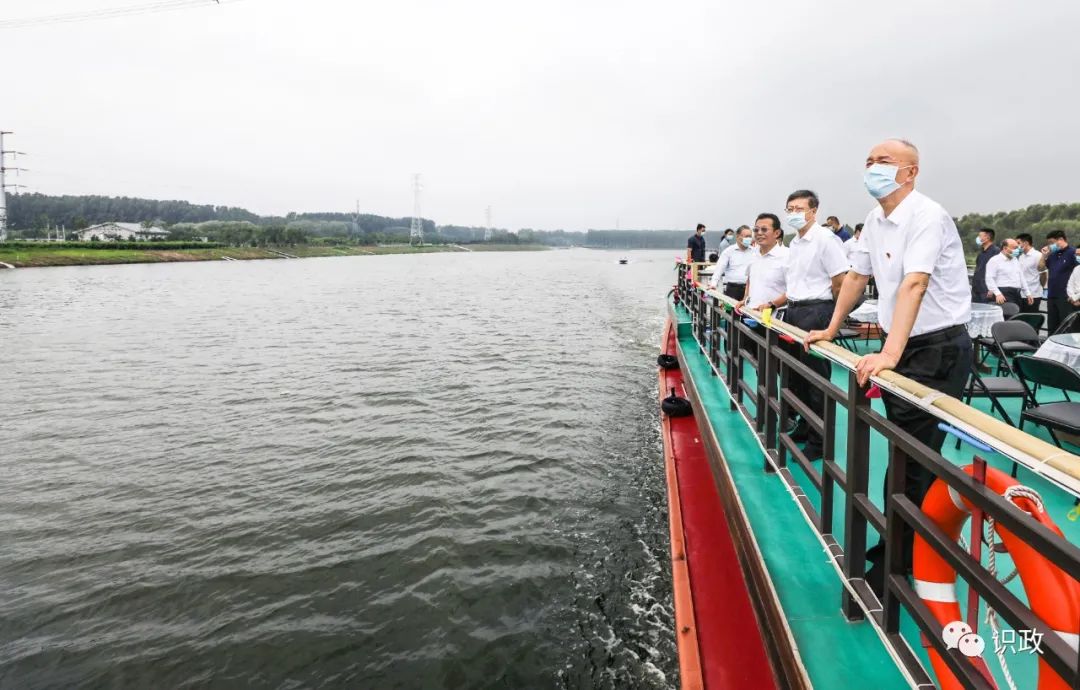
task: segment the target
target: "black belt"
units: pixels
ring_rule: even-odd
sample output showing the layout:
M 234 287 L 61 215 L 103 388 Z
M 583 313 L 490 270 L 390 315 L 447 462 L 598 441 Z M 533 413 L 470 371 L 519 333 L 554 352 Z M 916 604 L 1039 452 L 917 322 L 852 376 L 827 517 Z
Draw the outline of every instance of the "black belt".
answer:
M 909 337 L 908 342 L 908 346 L 917 346 L 922 347 L 945 343 L 963 334 L 967 334 L 967 330 L 965 326 L 961 325 L 954 325 L 945 328 L 915 336 Z M 887 332 L 882 331 L 882 341 L 886 340 L 888 336 Z
M 823 304 L 833 304 L 833 299 L 798 300 L 800 301 L 788 299 L 787 304 L 788 307 L 801 307 L 818 305 Z

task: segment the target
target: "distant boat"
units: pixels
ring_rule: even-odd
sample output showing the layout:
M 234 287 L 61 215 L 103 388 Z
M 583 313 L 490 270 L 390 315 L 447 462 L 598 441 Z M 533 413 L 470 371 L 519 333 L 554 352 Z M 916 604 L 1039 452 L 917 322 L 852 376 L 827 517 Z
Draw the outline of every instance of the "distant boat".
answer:
M 628 258 L 623 257 L 625 258 L 619 258 L 619 264 L 626 265 L 624 264 L 628 264 Z

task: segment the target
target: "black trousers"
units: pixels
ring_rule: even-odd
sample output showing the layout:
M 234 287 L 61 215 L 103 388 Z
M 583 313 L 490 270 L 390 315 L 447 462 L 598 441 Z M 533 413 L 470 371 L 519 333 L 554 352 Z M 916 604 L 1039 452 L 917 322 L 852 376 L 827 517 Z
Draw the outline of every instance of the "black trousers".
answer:
M 789 304 L 784 320 L 789 323 L 806 331 L 827 329 L 834 310 L 834 303 L 830 301 L 817 304 L 805 305 Z M 796 373 L 792 372 L 790 383 L 791 390 L 799 400 L 807 404 L 812 411 L 819 416 L 824 416 L 824 395 L 819 387 Z M 800 343 L 784 344 L 786 349 L 797 357 L 811 369 L 827 379 L 831 376 L 831 362 L 805 353 Z M 822 445 L 822 439 L 816 430 L 809 429 L 807 439 L 807 446 Z
M 1064 318 L 1074 310 L 1067 297 L 1052 297 L 1047 299 L 1047 325 L 1048 333 L 1053 334 Z
M 1020 288 L 1008 287 L 999 287 L 999 290 L 1007 302 L 1015 303 L 1022 311 L 1024 306 L 1026 305 L 1026 299 L 1022 297 Z
M 964 327 L 953 327 L 955 333 L 946 335 L 939 332 L 911 338 L 894 372 L 951 396 L 959 398 L 969 377 L 973 360 L 973 350 L 971 338 Z M 936 452 L 940 452 L 947 434 L 938 428 L 938 418 L 889 393 L 883 395 L 887 418 Z M 906 496 L 919 506 L 934 479 L 934 474 L 909 457 L 906 463 Z M 906 572 L 911 572 L 914 530 L 905 524 L 903 530 L 903 566 Z M 878 545 L 867 552 L 867 558 L 874 568 L 884 568 L 884 534 Z M 887 507 L 888 475 L 894 469 L 889 466 L 883 492 Z
M 1026 299 L 1022 300 L 1020 305 L 1021 313 L 1039 313 L 1042 299 L 1037 297 L 1033 299 L 1032 304 L 1028 305 Z
M 737 300 L 743 300 L 745 292 L 745 283 L 727 283 L 725 285 L 724 294 L 727 296 Z

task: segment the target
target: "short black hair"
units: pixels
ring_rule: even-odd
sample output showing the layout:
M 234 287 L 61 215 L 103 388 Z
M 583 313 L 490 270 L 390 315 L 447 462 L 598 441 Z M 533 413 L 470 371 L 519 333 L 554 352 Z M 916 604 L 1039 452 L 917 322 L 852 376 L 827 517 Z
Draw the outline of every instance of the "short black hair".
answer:
M 1012 238 L 1004 238 L 999 244 L 1000 248 L 1003 250 L 1007 247 L 1008 243 Z
M 1033 238 L 1031 234 L 1027 233 L 1021 233 L 1016 236 L 1017 241 L 1023 242 L 1027 242 L 1029 244 L 1033 244 Z
M 700 223 L 698 223 L 696 229 L 697 230 L 703 230 L 707 227 L 704 224 Z
M 990 228 L 981 228 L 978 232 L 982 233 L 986 233 L 989 238 L 991 242 L 993 242 L 996 234 L 994 229 Z
M 732 233 L 734 232 L 732 228 L 726 228 L 723 234 Z
M 835 216 L 828 216 L 826 220 L 827 222 L 830 221 L 836 221 L 839 225 L 839 219 Z
M 817 209 L 819 205 L 819 198 L 812 190 L 801 189 L 791 193 L 787 199 L 787 203 L 797 199 L 807 199 L 811 209 Z
M 1047 240 L 1067 239 L 1065 232 L 1061 230 L 1054 230 L 1047 233 L 1046 238 Z
M 717 263 L 719 258 L 719 254 L 715 252 L 711 253 L 710 253 L 708 257 L 708 261 L 712 263 Z
M 859 223 L 854 227 L 855 231 L 860 231 L 863 229 L 864 225 L 863 223 Z
M 774 230 L 782 232 L 782 228 L 778 216 L 772 213 L 765 212 L 767 213 L 762 213 L 757 216 L 756 221 L 758 220 L 767 219 L 771 220 Z

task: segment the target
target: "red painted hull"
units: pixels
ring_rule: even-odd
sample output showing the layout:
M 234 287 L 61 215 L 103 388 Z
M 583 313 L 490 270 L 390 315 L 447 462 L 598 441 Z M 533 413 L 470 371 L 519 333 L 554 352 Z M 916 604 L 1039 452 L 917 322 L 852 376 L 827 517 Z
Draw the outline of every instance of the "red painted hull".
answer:
M 724 690 L 731 688 L 766 690 L 777 687 L 751 600 L 695 417 L 668 418 L 661 415 L 667 473 L 677 640 L 680 659 L 681 688 L 705 688 Z M 660 397 L 666 397 L 672 388 L 686 398 L 681 370 L 661 370 L 659 375 Z M 665 328 L 662 352 L 676 355 L 676 333 L 670 321 Z

